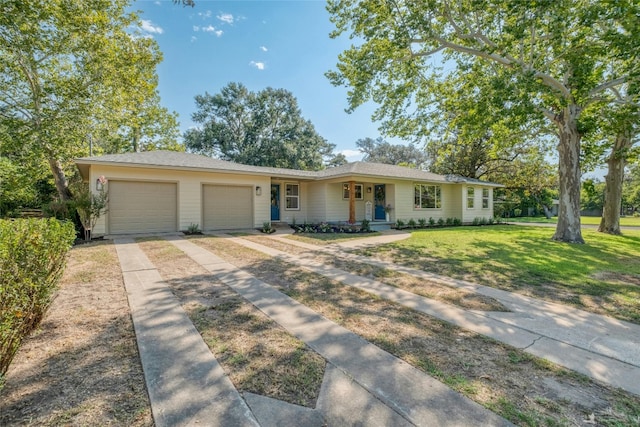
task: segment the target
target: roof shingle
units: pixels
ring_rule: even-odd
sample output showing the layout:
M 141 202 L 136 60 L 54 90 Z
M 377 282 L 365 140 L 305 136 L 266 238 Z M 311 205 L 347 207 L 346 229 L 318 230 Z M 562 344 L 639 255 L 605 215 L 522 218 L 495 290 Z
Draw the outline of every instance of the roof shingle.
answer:
M 426 181 L 431 182 L 438 182 L 461 183 L 466 182 L 498 187 L 503 185 L 452 175 L 441 175 L 422 170 L 393 165 L 367 162 L 354 162 L 318 171 L 307 171 L 288 169 L 246 165 L 190 153 L 159 150 L 136 153 L 110 154 L 101 156 L 87 157 L 75 159 L 78 165 L 102 164 L 112 164 L 149 167 L 163 167 L 175 169 L 193 169 L 232 173 L 236 172 L 261 175 L 267 175 L 273 177 L 285 177 L 314 180 L 318 180 L 352 176 L 364 176 Z

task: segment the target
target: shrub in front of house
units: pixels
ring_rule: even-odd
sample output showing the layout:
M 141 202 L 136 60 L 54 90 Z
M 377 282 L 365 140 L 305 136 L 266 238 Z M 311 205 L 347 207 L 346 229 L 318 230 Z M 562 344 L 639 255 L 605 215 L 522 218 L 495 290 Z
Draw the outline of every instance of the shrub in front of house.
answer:
M 38 326 L 51 302 L 53 295 L 64 270 L 67 254 L 73 243 L 76 236 L 74 225 L 70 222 L 61 222 L 53 218 L 39 219 L 0 220 L 0 383 L 23 339 Z
M 297 233 L 364 233 L 371 232 L 370 225 L 370 221 L 365 219 L 359 225 L 346 223 L 330 223 L 328 222 L 312 223 L 295 224 L 295 223 L 290 224 L 291 228 Z

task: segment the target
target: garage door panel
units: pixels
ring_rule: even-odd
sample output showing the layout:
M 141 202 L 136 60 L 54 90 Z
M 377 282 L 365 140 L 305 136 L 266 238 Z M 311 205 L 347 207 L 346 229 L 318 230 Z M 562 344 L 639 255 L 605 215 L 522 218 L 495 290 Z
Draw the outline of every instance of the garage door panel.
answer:
M 253 228 L 254 224 L 253 219 L 253 202 L 252 198 L 253 188 L 248 186 L 203 185 L 203 230 L 241 229 Z
M 117 181 L 109 180 L 109 233 L 114 234 L 119 234 L 153 232 L 169 232 L 176 231 L 177 217 L 177 183 L 153 182 Z

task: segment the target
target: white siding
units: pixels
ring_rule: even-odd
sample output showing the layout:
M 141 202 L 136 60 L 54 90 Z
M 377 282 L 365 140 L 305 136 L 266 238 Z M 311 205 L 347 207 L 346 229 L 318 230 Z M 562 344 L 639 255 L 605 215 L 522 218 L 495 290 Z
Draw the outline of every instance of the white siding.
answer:
M 280 184 L 280 221 L 291 224 L 295 220 L 296 223 L 301 223 L 308 220 L 308 207 L 310 202 L 309 183 L 293 180 L 273 180 L 272 184 Z M 298 197 L 299 207 L 298 209 L 287 209 L 285 201 L 286 193 L 286 184 L 295 184 L 299 185 L 299 193 Z M 270 217 L 270 210 L 269 212 L 269 219 Z
M 487 188 L 480 185 L 461 185 L 461 193 L 463 205 L 463 223 L 471 223 L 476 218 L 483 218 L 488 219 L 493 217 L 493 201 L 492 203 L 493 193 L 491 188 L 489 188 L 489 208 L 482 208 L 482 188 Z M 474 204 L 473 208 L 469 208 L 467 204 L 467 188 L 474 188 Z
M 315 183 L 308 183 L 308 217 L 307 221 L 312 222 L 319 222 L 327 220 L 327 191 L 328 183 Z

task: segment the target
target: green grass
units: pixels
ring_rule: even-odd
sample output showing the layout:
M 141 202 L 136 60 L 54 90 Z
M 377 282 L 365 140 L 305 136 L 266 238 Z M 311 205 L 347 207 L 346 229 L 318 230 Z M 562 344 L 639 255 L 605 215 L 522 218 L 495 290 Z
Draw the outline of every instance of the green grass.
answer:
M 414 231 L 410 239 L 362 251 L 367 254 L 379 253 L 391 257 L 395 262 L 453 277 L 462 278 L 495 287 L 512 291 L 520 291 L 550 300 L 569 304 L 592 311 L 609 315 L 640 324 L 640 231 L 626 231 L 623 236 L 613 236 L 583 229 L 584 245 L 560 243 L 552 241 L 553 228 L 512 226 L 470 227 Z
M 550 223 L 554 224 L 557 223 L 557 217 L 553 217 L 550 219 L 543 217 L 518 217 L 514 218 L 507 218 L 503 220 L 510 222 L 533 223 Z M 620 217 L 620 226 L 633 226 L 640 227 L 640 217 Z M 581 219 L 581 224 L 586 225 L 599 225 L 601 218 L 599 217 L 592 217 L 582 216 Z

